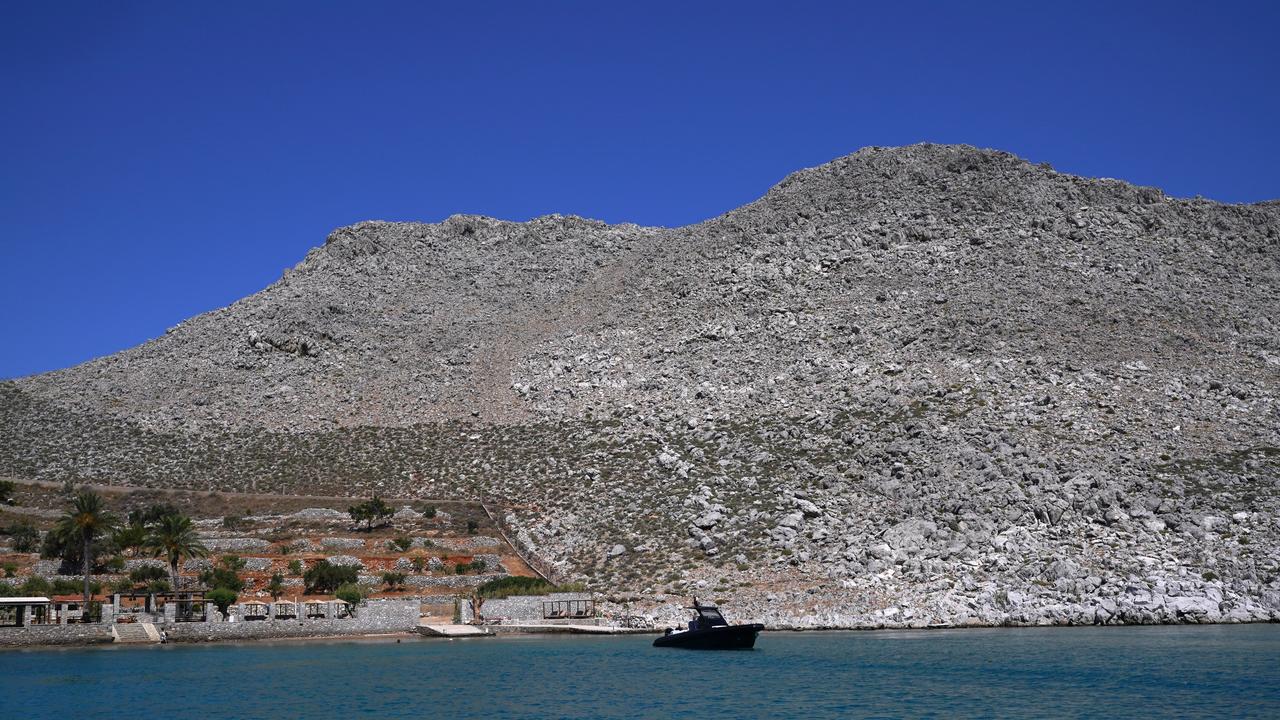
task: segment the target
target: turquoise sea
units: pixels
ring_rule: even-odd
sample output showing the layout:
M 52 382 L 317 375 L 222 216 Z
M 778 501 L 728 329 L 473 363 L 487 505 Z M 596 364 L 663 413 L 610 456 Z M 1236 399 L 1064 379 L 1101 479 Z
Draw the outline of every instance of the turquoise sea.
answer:
M 1280 718 L 1280 625 L 1245 626 L 1015 629 L 893 632 L 765 633 L 753 652 L 699 652 L 651 648 L 649 635 L 617 638 L 553 636 L 458 640 L 419 639 L 118 647 L 0 652 L 0 718 L 390 718 L 762 718 L 767 717 L 840 718 L 1117 718 Z

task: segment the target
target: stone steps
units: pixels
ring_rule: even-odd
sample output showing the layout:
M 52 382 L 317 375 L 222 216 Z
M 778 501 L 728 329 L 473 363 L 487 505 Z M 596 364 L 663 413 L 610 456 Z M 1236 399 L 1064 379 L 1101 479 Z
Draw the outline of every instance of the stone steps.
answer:
M 116 624 L 112 626 L 113 643 L 134 643 L 138 644 L 147 643 L 161 643 L 161 636 L 153 623 L 128 623 L 126 624 Z

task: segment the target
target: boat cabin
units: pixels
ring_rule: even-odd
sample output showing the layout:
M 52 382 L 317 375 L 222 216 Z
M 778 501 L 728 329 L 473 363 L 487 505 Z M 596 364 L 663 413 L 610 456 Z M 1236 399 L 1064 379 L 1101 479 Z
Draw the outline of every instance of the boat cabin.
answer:
M 705 605 L 697 604 L 695 600 L 695 605 L 686 609 L 695 611 L 695 617 L 689 621 L 688 630 L 699 630 L 729 625 L 716 606 L 712 605 Z

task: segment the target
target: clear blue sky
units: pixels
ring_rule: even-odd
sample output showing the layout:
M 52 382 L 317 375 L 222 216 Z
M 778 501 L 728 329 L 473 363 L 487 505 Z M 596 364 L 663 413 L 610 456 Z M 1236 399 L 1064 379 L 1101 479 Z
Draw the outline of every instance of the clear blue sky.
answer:
M 459 211 L 519 220 L 554 212 L 655 225 L 679 225 L 710 217 L 754 199 L 792 170 L 825 162 L 864 146 L 953 141 L 1006 149 L 1067 171 L 1159 186 L 1171 193 L 1242 202 L 1280 198 L 1280 3 L 876 3 L 893 9 L 862 8 L 858 3 L 537 2 L 483 3 L 243 3 L 11 2 L 0 5 L 0 378 L 64 367 L 142 342 L 186 317 L 230 303 L 269 284 L 335 227 L 366 219 L 437 221 Z

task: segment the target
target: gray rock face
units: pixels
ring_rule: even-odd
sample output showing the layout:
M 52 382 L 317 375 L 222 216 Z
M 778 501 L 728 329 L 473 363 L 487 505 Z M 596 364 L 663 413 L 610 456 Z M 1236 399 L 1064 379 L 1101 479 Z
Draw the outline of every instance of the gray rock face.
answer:
M 1061 174 L 1004 153 L 959 146 L 921 145 L 871 149 L 791 175 L 754 203 L 690 227 L 646 228 L 555 216 L 519 223 L 459 215 L 437 224 L 372 222 L 339 229 L 274 285 L 231 306 L 191 319 L 153 342 L 66 370 L 0 384 L 0 475 L 297 494 L 486 499 L 501 507 L 519 541 L 562 578 L 675 593 L 724 580 L 816 591 L 758 606 L 801 608 L 817 622 L 969 623 L 1187 621 L 1268 617 L 1280 585 L 1280 404 L 1280 202 L 1239 205 L 1170 198 L 1155 189 Z
M 926 547 L 930 538 L 936 534 L 937 528 L 935 523 L 920 519 L 911 519 L 888 528 L 884 534 L 884 538 L 890 547 L 905 550 L 909 552 L 916 552 Z

